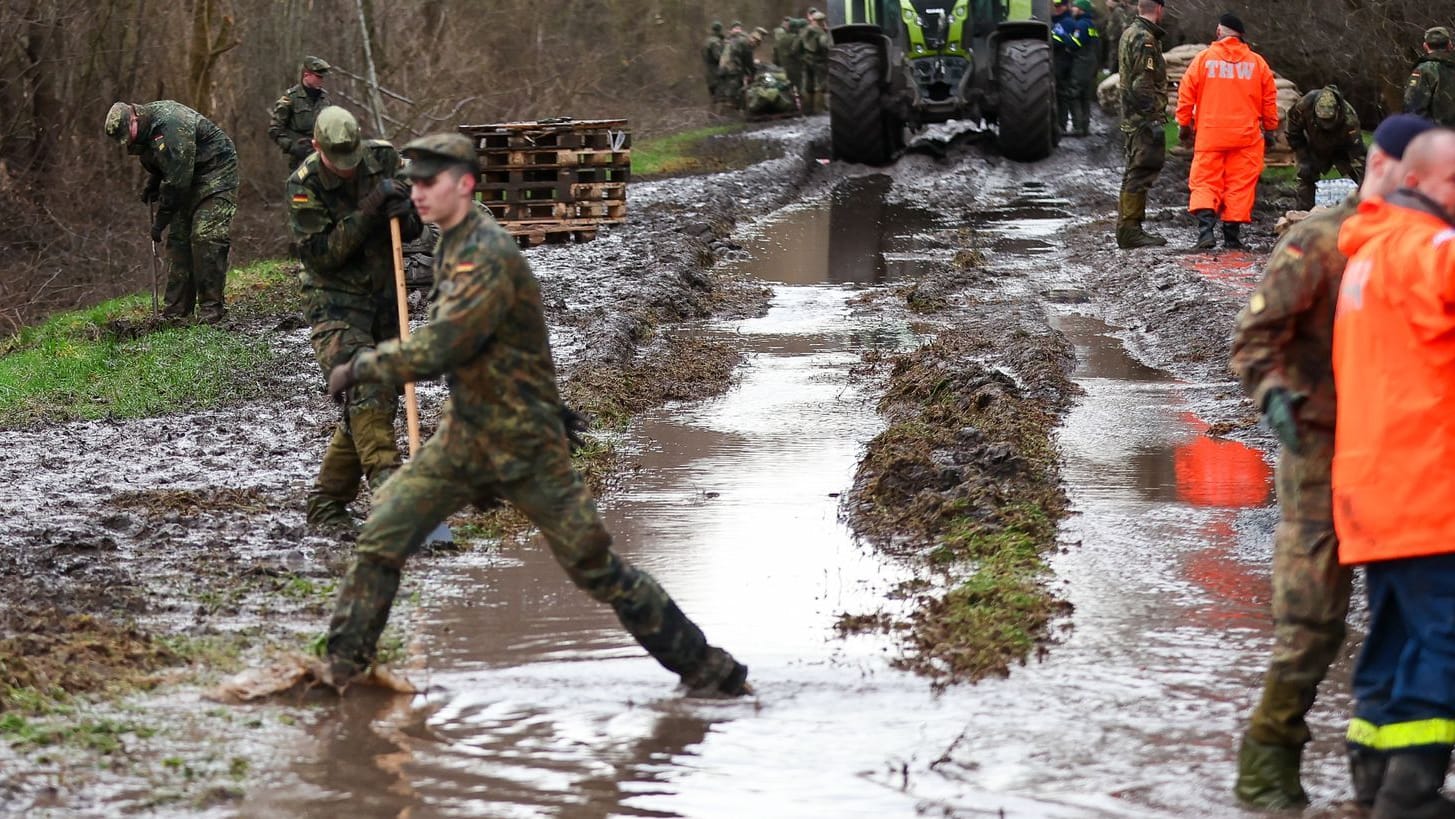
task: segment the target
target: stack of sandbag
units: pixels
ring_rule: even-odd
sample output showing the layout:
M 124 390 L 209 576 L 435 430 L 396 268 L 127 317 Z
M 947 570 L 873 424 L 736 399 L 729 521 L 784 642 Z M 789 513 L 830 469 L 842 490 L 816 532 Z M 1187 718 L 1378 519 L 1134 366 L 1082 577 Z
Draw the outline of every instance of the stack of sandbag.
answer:
M 1291 165 L 1296 163 L 1284 132 L 1287 110 L 1300 99 L 1301 94 L 1293 82 L 1275 73 L 1275 81 L 1280 124 L 1277 143 L 1265 160 L 1268 165 Z M 1189 64 L 1196 55 L 1207 48 L 1207 44 L 1183 44 L 1164 53 L 1169 82 L 1169 98 L 1168 113 L 1169 121 L 1175 121 L 1178 86 Z M 1107 113 L 1115 115 L 1119 113 L 1119 76 L 1113 73 L 1101 83 L 1097 93 L 1099 103 Z

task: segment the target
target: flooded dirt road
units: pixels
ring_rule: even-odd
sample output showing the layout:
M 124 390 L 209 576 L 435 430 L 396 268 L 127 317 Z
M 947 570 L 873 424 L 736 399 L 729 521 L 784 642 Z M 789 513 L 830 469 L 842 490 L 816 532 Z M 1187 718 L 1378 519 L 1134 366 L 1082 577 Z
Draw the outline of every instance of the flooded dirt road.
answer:
M 626 466 L 602 504 L 619 551 L 655 574 L 707 633 L 749 665 L 757 696 L 739 701 L 689 701 L 621 630 L 610 612 L 574 590 L 540 543 L 504 545 L 411 563 L 398 612 L 413 678 L 427 690 L 413 699 L 359 690 L 340 702 L 320 697 L 227 709 L 217 722 L 156 746 L 183 761 L 218 746 L 244 786 L 179 805 L 134 784 L 94 790 L 95 816 L 123 807 L 176 816 L 360 817 L 822 817 L 1243 817 L 1230 792 L 1236 741 L 1259 684 L 1269 645 L 1267 563 L 1273 520 L 1270 464 L 1245 428 L 1235 440 L 1206 434 L 1246 413 L 1235 387 L 1218 370 L 1213 314 L 1232 313 L 1257 271 L 1257 256 L 1117 256 L 1067 237 L 1096 234 L 1114 178 L 1087 147 L 1067 149 L 1086 172 L 1071 177 L 1001 164 L 966 148 L 945 164 L 915 156 L 887 175 L 835 168 L 804 197 L 759 198 L 766 217 L 711 240 L 721 268 L 754 277 L 772 291 L 765 312 L 745 318 L 690 319 L 662 329 L 725 344 L 745 357 L 727 393 L 641 412 L 615 440 Z M 903 648 L 895 632 L 838 633 L 841 615 L 909 608 L 901 583 L 919 578 L 917 566 L 856 541 L 842 508 L 867 442 L 883 429 L 878 381 L 862 373 L 866 359 L 919 346 L 950 318 L 927 313 L 948 304 L 962 317 L 1004 306 L 1009 293 L 1018 322 L 1070 339 L 1079 395 L 1056 436 L 1071 511 L 1047 580 L 1070 606 L 1047 653 L 999 678 L 941 689 L 894 664 Z M 567 319 L 554 329 L 565 358 L 589 354 L 600 340 L 588 330 L 633 283 L 618 275 L 607 288 L 570 288 L 572 269 L 633 256 L 631 244 L 610 238 L 533 261 Z M 1320 808 L 1347 795 L 1340 737 L 1351 648 L 1345 651 L 1311 718 L 1318 739 L 1306 754 L 1305 783 Z M 182 724 L 210 707 L 191 690 L 140 707 Z M 663 184 L 655 194 L 689 231 L 713 215 Z M 700 316 L 700 305 L 662 299 L 653 310 Z M 1009 378 L 1024 376 L 991 348 L 985 359 Z M 900 298 L 904 282 L 936 285 Z M 637 337 L 642 328 L 622 325 L 613 337 Z M 90 815 L 58 801 L 56 815 Z

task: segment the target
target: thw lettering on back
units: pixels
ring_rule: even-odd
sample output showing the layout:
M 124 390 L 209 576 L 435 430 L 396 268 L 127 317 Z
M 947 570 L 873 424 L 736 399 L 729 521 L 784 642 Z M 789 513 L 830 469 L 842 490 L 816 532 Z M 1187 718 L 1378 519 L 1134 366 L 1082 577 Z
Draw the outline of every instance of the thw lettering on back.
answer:
M 1233 63 L 1227 61 L 1211 59 L 1205 62 L 1208 78 L 1235 79 L 1241 79 L 1245 80 L 1252 79 L 1254 73 L 1255 65 L 1252 61 L 1244 61 Z

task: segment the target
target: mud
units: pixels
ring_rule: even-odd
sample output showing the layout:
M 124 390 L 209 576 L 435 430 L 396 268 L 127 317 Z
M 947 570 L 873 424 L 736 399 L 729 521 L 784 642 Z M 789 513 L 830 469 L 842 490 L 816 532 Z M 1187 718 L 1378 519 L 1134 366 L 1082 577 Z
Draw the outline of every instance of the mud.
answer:
M 412 562 L 383 649 L 426 689 L 415 699 L 374 694 L 216 710 L 199 697 L 221 674 L 306 645 L 318 634 L 349 546 L 302 531 L 302 500 L 332 421 L 301 327 L 281 316 L 264 331 L 289 363 L 274 397 L 237 407 L 137 422 L 49 426 L 18 442 L 0 472 L 0 512 L 8 521 L 0 563 L 9 598 L 37 601 L 34 619 L 9 621 L 1 640 L 81 611 L 135 639 L 141 668 L 191 661 L 153 695 L 85 702 L 63 716 L 42 714 L 28 698 L 6 704 L 39 731 L 93 725 L 120 743 L 69 738 L 42 748 L 14 738 L 0 749 L 0 811 L 103 816 L 136 809 L 169 815 L 789 815 L 1242 816 L 1226 791 L 1237 734 L 1267 657 L 1266 559 L 1273 518 L 1247 407 L 1225 371 L 1227 333 L 1260 254 L 1272 246 L 1271 219 L 1251 232 L 1253 255 L 1115 251 L 1109 231 L 1121 161 L 1115 132 L 1069 143 L 1053 163 L 1008 165 L 967 139 L 911 152 L 888 173 L 818 162 L 825 122 L 769 126 L 750 137 L 783 155 L 731 173 L 634 184 L 632 224 L 588 244 L 532 250 L 568 395 L 600 421 L 583 462 L 595 470 L 618 549 L 656 574 L 709 635 L 748 661 L 760 695 L 746 703 L 685 703 L 600 606 L 574 592 L 517 519 L 475 515 L 451 521 L 468 534 L 464 553 L 422 555 Z M 1320 703 L 1306 781 L 1321 808 L 1343 795 L 1336 722 L 1348 702 L 1334 681 Z M 1153 227 L 1192 240 L 1175 182 L 1156 191 Z M 965 612 L 1011 612 L 1011 625 L 958 616 Z M 426 417 L 437 411 L 443 389 L 422 388 Z M 988 565 L 997 585 L 970 583 Z M 967 650 L 963 637 L 995 638 Z

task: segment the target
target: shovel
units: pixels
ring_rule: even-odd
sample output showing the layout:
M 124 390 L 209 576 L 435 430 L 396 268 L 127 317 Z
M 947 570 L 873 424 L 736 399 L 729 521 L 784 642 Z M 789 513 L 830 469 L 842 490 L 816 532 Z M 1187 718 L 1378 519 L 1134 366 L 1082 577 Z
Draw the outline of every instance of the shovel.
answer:
M 155 323 L 160 320 L 159 293 L 160 261 L 157 242 L 153 240 L 151 244 L 152 256 L 152 296 L 153 318 Z M 156 212 L 155 207 L 149 207 L 149 219 L 148 226 L 155 224 Z
M 399 218 L 390 218 L 390 228 L 394 267 L 400 341 L 407 341 L 410 336 L 408 304 Z M 420 434 L 417 399 L 414 382 L 404 384 L 406 416 L 410 459 L 414 458 L 420 446 Z M 426 538 L 425 544 L 454 544 L 452 532 L 442 521 Z

